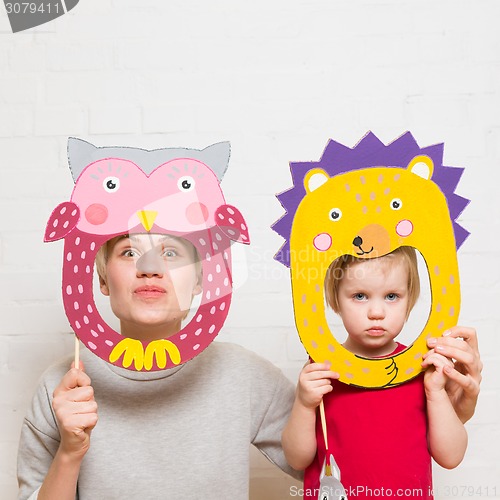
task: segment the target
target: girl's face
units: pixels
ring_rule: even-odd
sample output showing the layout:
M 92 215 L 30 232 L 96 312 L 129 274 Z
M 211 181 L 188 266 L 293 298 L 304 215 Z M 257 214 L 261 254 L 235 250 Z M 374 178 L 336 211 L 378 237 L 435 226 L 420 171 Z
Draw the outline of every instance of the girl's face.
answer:
M 195 264 L 197 254 L 194 245 L 183 239 L 161 234 L 136 234 L 118 237 L 108 243 L 108 257 L 106 265 L 106 278 L 100 280 L 100 288 L 102 293 L 110 298 L 110 306 L 120 322 L 122 336 L 148 341 L 166 338 L 180 330 L 182 321 L 190 307 L 193 297 L 201 292 L 201 274 L 199 265 Z
M 344 347 L 354 353 L 366 357 L 375 357 L 389 355 L 396 347 L 395 338 L 401 331 L 407 318 L 408 302 L 408 270 L 401 258 L 386 258 L 382 257 L 354 263 L 349 265 L 344 271 L 338 290 L 339 313 L 348 334 Z

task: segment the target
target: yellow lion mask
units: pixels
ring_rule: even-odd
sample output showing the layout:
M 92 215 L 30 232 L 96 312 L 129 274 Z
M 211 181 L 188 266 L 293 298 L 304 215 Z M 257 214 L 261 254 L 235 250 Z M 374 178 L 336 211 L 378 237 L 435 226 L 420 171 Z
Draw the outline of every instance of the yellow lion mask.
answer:
M 421 373 L 422 355 L 427 351 L 426 338 L 441 336 L 446 329 L 456 325 L 460 306 L 460 286 L 456 250 L 469 234 L 454 221 L 469 202 L 453 192 L 464 169 L 442 166 L 443 144 L 420 149 L 409 132 L 386 147 L 370 132 L 352 150 L 331 140 L 319 162 L 291 163 L 295 187 L 277 196 L 288 213 L 274 225 L 274 229 L 288 240 L 275 258 L 290 267 L 296 326 L 303 345 L 315 362 L 330 362 L 344 383 L 370 388 L 397 386 Z M 402 246 L 414 247 L 423 256 L 428 270 L 431 290 L 431 309 L 427 323 L 418 338 L 404 351 L 389 357 L 373 359 L 363 358 L 348 351 L 332 335 L 325 316 L 324 280 L 329 266 L 338 256 L 347 255 L 369 259 L 387 254 Z

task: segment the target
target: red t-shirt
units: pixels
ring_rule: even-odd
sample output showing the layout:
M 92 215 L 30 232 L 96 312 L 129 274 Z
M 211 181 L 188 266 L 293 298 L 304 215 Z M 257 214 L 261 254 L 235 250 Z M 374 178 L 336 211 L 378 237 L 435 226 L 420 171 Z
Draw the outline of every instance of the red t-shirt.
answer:
M 397 498 L 433 500 L 431 459 L 427 444 L 427 428 L 426 405 L 422 374 L 410 381 L 396 387 L 385 389 L 367 389 L 350 386 L 333 380 L 333 391 L 324 397 L 324 401 L 329 449 L 340 469 L 342 483 L 349 499 Z M 318 411 L 316 426 L 317 451 L 315 459 L 305 471 L 304 484 L 304 498 L 317 500 L 320 474 L 325 460 L 325 445 Z M 406 348 L 399 344 L 393 354 Z

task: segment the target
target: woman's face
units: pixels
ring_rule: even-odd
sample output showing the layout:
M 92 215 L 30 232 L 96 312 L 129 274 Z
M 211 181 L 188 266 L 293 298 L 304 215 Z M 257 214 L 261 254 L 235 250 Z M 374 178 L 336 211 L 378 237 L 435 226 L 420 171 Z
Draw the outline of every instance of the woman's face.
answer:
M 201 293 L 201 267 L 197 262 L 197 251 L 191 243 L 184 239 L 162 234 L 132 234 L 115 238 L 108 243 L 108 257 L 106 265 L 106 277 L 100 279 L 101 292 L 110 298 L 111 308 L 120 321 L 121 332 L 123 336 L 149 341 L 168 337 L 180 330 L 182 321 L 186 315 L 194 296 Z

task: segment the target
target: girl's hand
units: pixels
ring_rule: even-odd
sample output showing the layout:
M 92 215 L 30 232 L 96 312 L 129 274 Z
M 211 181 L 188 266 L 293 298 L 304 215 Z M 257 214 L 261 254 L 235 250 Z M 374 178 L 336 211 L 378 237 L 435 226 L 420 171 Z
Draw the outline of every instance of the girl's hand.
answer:
M 339 374 L 330 370 L 330 365 L 327 363 L 308 363 L 302 370 L 300 374 L 297 389 L 297 399 L 300 404 L 307 408 L 316 408 L 320 403 L 324 395 L 332 391 L 331 379 L 339 379 Z
M 440 391 L 445 390 L 446 384 L 448 380 L 446 370 L 453 370 L 453 362 L 444 356 L 432 350 L 427 353 L 425 359 L 422 364 L 422 367 L 426 369 L 424 376 L 424 385 L 427 397 L 428 397 L 433 393 Z

